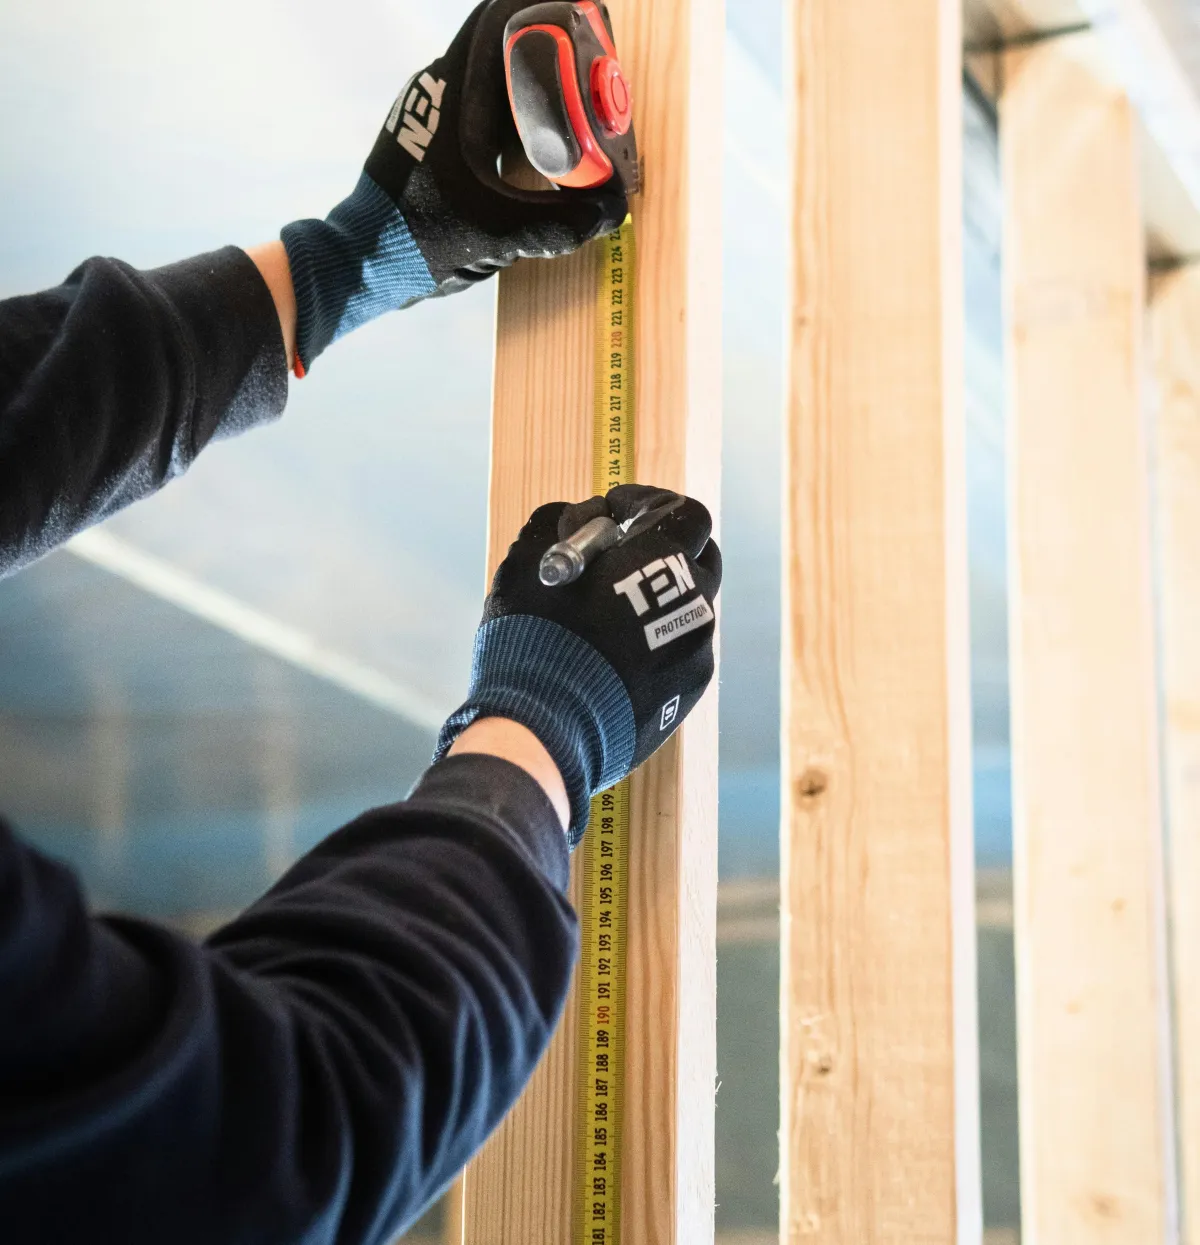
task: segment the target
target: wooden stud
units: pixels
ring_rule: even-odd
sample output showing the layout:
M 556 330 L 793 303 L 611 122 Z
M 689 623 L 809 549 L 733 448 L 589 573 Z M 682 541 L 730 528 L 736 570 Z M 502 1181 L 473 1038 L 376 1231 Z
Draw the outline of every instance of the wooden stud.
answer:
M 1151 0 L 999 0 L 964 0 L 965 65 L 988 95 L 995 99 L 1002 91 L 1002 47 L 1006 42 L 1051 37 L 1093 19 L 1093 38 L 1074 43 L 1081 55 L 1086 41 L 1088 62 L 1100 77 L 1129 89 L 1139 112 L 1142 210 L 1151 260 L 1200 254 L 1200 101 L 1189 60 L 1195 16 L 1188 5 Z
M 782 1227 L 790 1245 L 978 1242 L 981 1236 L 971 794 L 961 267 L 961 17 L 959 0 L 792 0 L 788 75 L 794 172 L 785 528 L 782 1031 Z
M 716 834 L 716 687 L 675 739 L 634 778 L 622 1230 L 626 1245 L 699 1245 L 714 1238 L 714 1183 Z M 718 512 L 721 444 L 720 322 L 721 78 L 724 29 L 723 0 L 608 0 L 622 61 L 631 78 L 645 186 L 633 205 L 638 255 L 636 457 L 638 479 L 690 493 Z M 495 565 L 532 509 L 548 500 L 584 498 L 591 492 L 596 256 L 590 251 L 565 260 L 524 262 L 502 276 L 499 291 L 488 567 Z M 573 1240 L 572 1210 L 576 1023 L 573 997 L 552 1048 L 518 1106 L 465 1175 L 463 1245 L 565 1245 Z
M 1007 54 L 1000 105 L 1010 429 L 1010 624 L 1014 782 L 1014 916 L 1017 974 L 1023 1240 L 1038 1243 L 1100 1242 L 1145 1245 L 1166 1239 L 1168 1176 L 1160 806 L 1145 447 L 1140 402 L 1145 267 L 1134 120 L 1128 100 L 1078 62 L 1071 38 Z
M 1161 619 L 1165 782 L 1170 832 L 1170 868 L 1181 1183 L 1185 1213 L 1184 1240 L 1200 1242 L 1200 268 L 1192 266 L 1162 277 L 1156 284 L 1151 310 L 1157 404 L 1156 435 L 1156 500 Z
M 464 1222 L 463 1224 L 465 1184 L 461 1176 L 444 1197 L 442 1209 L 443 1219 L 441 1230 L 441 1245 L 463 1245 Z

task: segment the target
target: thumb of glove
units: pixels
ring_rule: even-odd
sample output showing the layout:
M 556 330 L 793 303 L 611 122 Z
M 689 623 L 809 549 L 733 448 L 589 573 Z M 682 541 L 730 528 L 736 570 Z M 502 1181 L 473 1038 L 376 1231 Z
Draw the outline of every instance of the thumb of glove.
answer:
M 629 215 L 628 198 L 619 181 L 615 178 L 603 188 L 591 191 L 524 191 L 508 187 L 504 193 L 508 199 L 513 229 L 510 242 L 519 258 L 552 257 L 572 253 L 588 242 L 617 230 Z

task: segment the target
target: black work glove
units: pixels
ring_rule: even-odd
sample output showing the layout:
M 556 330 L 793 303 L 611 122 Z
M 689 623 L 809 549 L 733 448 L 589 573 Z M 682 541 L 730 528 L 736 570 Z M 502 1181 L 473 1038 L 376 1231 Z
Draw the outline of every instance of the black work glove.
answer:
M 628 212 L 627 199 L 618 177 L 596 190 L 522 190 L 503 182 L 496 167 L 503 152 L 520 149 L 504 71 L 503 36 L 507 20 L 527 6 L 529 0 L 488 0 L 473 11 L 445 54 L 411 79 L 393 105 L 353 193 L 322 220 L 297 221 L 282 230 L 297 298 L 297 371 L 300 376 L 330 342 L 387 311 L 465 288 L 524 257 L 549 257 L 573 252 L 591 239 L 618 228 Z
M 546 588 L 539 579 L 539 566 L 545 550 L 602 514 L 624 523 L 678 498 L 674 493 L 630 484 L 575 506 L 557 502 L 537 509 L 497 571 L 477 637 L 469 698 L 443 727 L 436 755 L 441 757 L 470 723 L 485 717 L 509 718 L 527 727 L 540 739 L 562 773 L 571 805 L 570 845 L 575 846 L 587 825 L 590 798 L 623 778 L 667 741 L 704 693 L 713 675 L 714 603 L 721 584 L 721 555 L 711 534 L 711 516 L 701 503 L 688 499 L 650 528 L 602 554 L 573 585 Z
M 628 214 L 627 200 L 618 178 L 596 191 L 520 190 L 501 180 L 496 164 L 503 152 L 520 148 L 508 96 L 503 57 L 503 33 L 510 18 L 528 6 L 527 0 L 492 0 L 475 8 L 444 56 L 412 80 L 399 97 L 367 161 L 364 171 L 386 192 L 402 213 L 441 294 L 480 280 L 524 257 L 549 257 L 572 252 L 597 235 L 615 230 Z M 423 101 L 436 99 L 440 115 L 435 128 Z

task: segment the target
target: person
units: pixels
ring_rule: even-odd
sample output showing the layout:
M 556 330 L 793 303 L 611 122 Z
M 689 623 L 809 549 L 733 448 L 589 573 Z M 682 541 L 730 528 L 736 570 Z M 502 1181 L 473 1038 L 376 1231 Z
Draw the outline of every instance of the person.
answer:
M 89 915 L 76 877 L 0 824 L 0 1236 L 6 1244 L 235 1245 L 389 1242 L 440 1195 L 514 1102 L 547 1044 L 563 1007 L 577 946 L 576 918 L 565 896 L 569 851 L 585 830 L 590 796 L 624 776 L 666 740 L 703 693 L 713 673 L 713 608 L 722 568 L 705 507 L 681 498 L 660 521 L 605 553 L 575 585 L 543 588 L 536 569 L 548 546 L 601 512 L 625 523 L 663 504 L 663 491 L 633 485 L 582 503 L 541 507 L 520 533 L 496 575 L 478 634 L 467 700 L 443 727 L 433 764 L 404 801 L 367 812 L 303 857 L 262 899 L 200 946 L 146 920 Z M 278 242 L 244 252 L 231 247 L 150 272 L 91 258 L 56 289 L 0 303 L 0 574 L 9 574 L 185 470 L 208 443 L 278 417 L 286 402 L 289 367 L 302 376 L 335 339 L 382 312 L 463 288 L 522 257 L 564 254 L 617 225 L 627 212 L 620 186 L 570 193 L 515 191 L 497 177 L 497 154 L 511 138 L 497 33 L 521 2 L 493 0 L 474 11 L 448 51 L 400 93 L 353 193 L 323 220 L 289 224 Z M 656 620 L 677 619 L 668 642 L 649 639 Z

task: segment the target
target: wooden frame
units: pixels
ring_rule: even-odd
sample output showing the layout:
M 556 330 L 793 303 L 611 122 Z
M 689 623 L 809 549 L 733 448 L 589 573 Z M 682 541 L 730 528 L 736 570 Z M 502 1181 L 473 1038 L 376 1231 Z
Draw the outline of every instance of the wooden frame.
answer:
M 1151 0 L 981 0 L 964 0 L 966 66 L 993 100 L 1003 91 L 1005 46 L 1095 23 L 1091 39 L 1077 41 L 1076 48 L 1099 78 L 1131 96 L 1137 113 L 1139 178 L 1148 254 L 1152 261 L 1200 254 L 1200 105 L 1171 40 L 1188 39 L 1185 6 L 1166 6 Z M 1185 27 L 1178 32 L 1162 28 L 1163 19 L 1175 11 Z
M 961 32 L 958 0 L 911 3 L 792 0 L 785 90 L 793 108 L 790 142 L 794 163 L 784 585 L 782 1238 L 793 1245 L 858 1245 L 868 1241 L 977 1242 L 981 1236 L 970 739 L 961 268 Z
M 1168 819 L 1179 1131 L 1185 1241 L 1200 1240 L 1200 295 L 1200 267 L 1192 266 L 1164 275 L 1154 283 L 1150 312 L 1156 385 L 1155 462 L 1164 744 Z
M 782 1232 L 787 1243 L 981 1239 L 961 353 L 959 8 L 950 0 L 911 5 L 792 0 L 788 47 L 795 161 L 785 575 L 782 990 Z M 992 21 L 997 47 L 986 54 L 1003 121 L 1012 417 L 1012 641 L 1024 1231 L 1030 1240 L 1154 1241 L 1168 1230 L 1172 1188 L 1161 853 L 1144 449 L 1139 426 L 1139 344 L 1147 238 L 1158 258 L 1200 240 L 1190 156 L 1200 108 L 1181 100 L 1183 136 L 1175 146 L 1160 117 L 1139 121 L 1094 32 L 1001 50 L 1004 39 L 1086 17 L 1076 0 L 969 0 L 973 26 Z M 711 1240 L 715 789 L 714 705 L 709 701 L 682 738 L 638 779 L 624 1236 L 637 1244 Z M 711 171 L 721 27 L 720 0 L 614 0 L 611 7 L 638 92 L 648 191 L 636 210 L 641 262 L 641 358 L 638 474 L 716 500 L 719 442 L 715 200 Z M 589 491 L 594 272 L 589 257 L 519 267 L 500 284 L 490 562 L 536 503 Z M 523 1101 L 469 1173 L 453 1240 L 485 1245 L 571 1241 L 574 1013 Z M 1190 704 L 1189 665 L 1169 656 L 1190 629 L 1193 568 L 1174 537 L 1192 504 L 1189 451 L 1174 453 L 1174 482 L 1163 500 L 1168 704 Z M 1161 428 L 1178 450 L 1192 381 L 1182 335 L 1200 308 L 1184 287 L 1162 305 L 1158 368 L 1173 384 Z M 1200 927 L 1191 842 L 1176 840 L 1181 1051 L 1200 1039 L 1193 953 Z M 1188 728 L 1171 717 L 1170 792 L 1186 828 L 1190 815 Z M 1200 1100 L 1200 1072 L 1181 1055 L 1186 1136 Z M 1185 1153 L 1191 1203 L 1200 1205 L 1200 1158 Z M 1120 20 L 1143 23 L 1142 0 L 1121 0 Z
M 622 1204 L 623 1239 L 633 1245 L 698 1245 L 713 1238 L 714 1178 L 716 833 L 716 686 L 675 740 L 635 777 L 627 1028 L 628 1046 Z M 720 134 L 724 12 L 721 0 L 608 0 L 623 63 L 632 78 L 645 188 L 633 203 L 638 249 L 636 456 L 638 479 L 697 495 L 718 513 L 721 445 L 720 322 Z M 499 293 L 488 564 L 494 566 L 531 510 L 545 501 L 583 498 L 591 492 L 596 257 L 591 250 L 566 260 L 524 262 L 502 276 Z M 466 1173 L 460 1239 L 467 1245 L 564 1245 L 572 1240 L 575 1016 L 573 998 L 553 1047 L 518 1106 Z
M 1162 866 L 1146 461 L 1140 402 L 1145 262 L 1133 110 L 1122 90 L 1101 82 L 1085 62 L 1087 35 L 1006 53 L 1000 114 L 1005 213 L 1005 285 L 1010 385 L 1010 626 L 1014 776 L 1014 917 L 1017 960 L 1022 1196 L 1025 1239 L 1036 1242 L 1098 1240 L 1140 1245 L 1165 1239 L 1170 1163 L 1165 982 L 1162 961 Z

